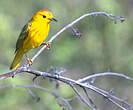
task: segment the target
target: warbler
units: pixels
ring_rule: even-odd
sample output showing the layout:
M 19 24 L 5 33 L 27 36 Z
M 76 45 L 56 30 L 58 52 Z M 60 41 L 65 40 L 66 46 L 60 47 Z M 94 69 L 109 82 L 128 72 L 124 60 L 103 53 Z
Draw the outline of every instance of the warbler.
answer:
M 43 43 L 46 38 L 47 38 L 50 27 L 50 22 L 53 21 L 57 21 L 53 16 L 53 15 L 50 11 L 46 10 L 42 9 L 44 10 L 41 10 L 37 11 L 23 28 L 19 36 L 16 44 L 15 57 L 10 67 L 10 69 L 16 69 L 20 66 L 20 62 L 24 54 L 26 54 L 30 49 L 35 48 L 41 45 L 41 44 L 45 44 L 45 45 L 49 44 L 48 42 L 44 43 Z M 29 58 L 27 59 L 30 64 L 31 62 L 31 61 Z

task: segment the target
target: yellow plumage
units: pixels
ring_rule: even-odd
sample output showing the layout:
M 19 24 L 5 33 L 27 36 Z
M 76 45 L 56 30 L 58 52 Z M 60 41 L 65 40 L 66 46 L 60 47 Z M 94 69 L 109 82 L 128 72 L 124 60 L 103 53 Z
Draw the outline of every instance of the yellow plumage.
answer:
M 15 52 L 16 54 L 14 59 L 11 65 L 10 69 L 17 69 L 20 64 L 21 59 L 23 55 L 31 49 L 37 47 L 41 45 L 46 38 L 48 34 L 49 30 L 49 24 L 52 20 L 56 21 L 56 19 L 54 19 L 52 13 L 46 10 L 41 10 L 37 12 L 33 15 L 33 16 L 31 20 L 24 26 L 20 34 L 16 44 L 16 48 Z

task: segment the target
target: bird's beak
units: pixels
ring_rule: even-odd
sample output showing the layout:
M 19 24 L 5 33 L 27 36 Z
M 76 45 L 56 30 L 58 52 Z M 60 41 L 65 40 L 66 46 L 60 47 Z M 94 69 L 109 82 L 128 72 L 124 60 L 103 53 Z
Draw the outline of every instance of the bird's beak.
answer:
M 49 20 L 53 21 L 57 21 L 56 22 L 58 21 L 54 18 L 49 18 Z

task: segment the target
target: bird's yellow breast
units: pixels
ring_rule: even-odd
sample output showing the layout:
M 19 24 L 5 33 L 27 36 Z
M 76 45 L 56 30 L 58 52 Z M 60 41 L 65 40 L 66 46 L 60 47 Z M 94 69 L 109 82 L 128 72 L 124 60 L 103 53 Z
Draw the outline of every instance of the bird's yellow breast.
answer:
M 31 22 L 31 26 L 29 30 L 28 36 L 24 42 L 23 46 L 24 52 L 26 52 L 31 49 L 37 47 L 41 45 L 42 43 L 46 38 L 48 34 L 49 30 L 49 23 L 43 22 L 37 22 L 33 21 L 35 22 Z

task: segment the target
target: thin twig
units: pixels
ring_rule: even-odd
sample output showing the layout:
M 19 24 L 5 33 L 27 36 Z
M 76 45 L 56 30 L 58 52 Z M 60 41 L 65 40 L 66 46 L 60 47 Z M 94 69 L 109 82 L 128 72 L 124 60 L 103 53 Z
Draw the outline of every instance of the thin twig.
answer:
M 51 43 L 52 43 L 54 39 L 62 33 L 67 29 L 70 28 L 75 24 L 86 17 L 90 16 L 99 15 L 104 15 L 110 19 L 110 20 L 115 21 L 118 19 L 122 21 L 122 22 L 126 20 L 125 19 L 124 17 L 114 16 L 113 14 L 109 14 L 105 12 L 91 12 L 93 13 L 88 13 L 81 16 L 75 20 L 73 21 L 69 24 L 64 27 L 53 36 L 51 38 L 49 41 Z M 46 47 L 46 45 L 40 49 L 32 58 L 32 60 L 31 58 L 32 62 L 41 54 L 39 53 L 42 53 Z
M 68 84 L 73 88 L 73 89 L 79 97 L 87 106 L 93 110 L 93 108 L 84 97 L 81 96 L 80 91 L 79 93 L 75 86 L 71 83 Z
M 130 77 L 123 74 L 110 72 L 105 72 L 103 73 L 93 74 L 83 78 L 79 79 L 78 82 L 84 82 L 90 79 L 98 77 L 109 76 L 118 76 L 124 78 L 128 80 L 133 80 L 133 78 Z
M 82 87 L 86 95 L 92 106 L 92 108 L 95 108 L 93 109 L 98 110 L 96 104 L 95 105 L 92 99 L 91 99 L 87 92 L 86 88 L 84 87 Z
M 40 101 L 40 97 L 39 97 L 28 88 L 26 88 L 29 94 L 35 99 L 36 99 L 37 103 L 38 102 Z
M 29 92 L 30 92 L 31 95 L 32 94 L 34 98 L 35 97 L 37 96 L 35 94 L 31 93 L 31 92 L 32 91 L 29 91 L 29 88 L 37 88 L 44 91 L 44 92 L 48 92 L 49 93 L 59 100 L 63 101 L 66 105 L 66 108 L 67 106 L 69 110 L 73 110 L 73 109 L 69 103 L 69 100 L 60 96 L 55 92 L 48 89 L 47 89 L 35 84 L 31 85 L 10 85 L 4 86 L 0 86 L 0 89 L 3 89 L 13 87 L 19 87 L 28 88 L 28 93 Z
M 123 110 L 129 110 L 125 108 L 115 101 L 113 99 L 109 98 L 108 99 L 108 100 Z

